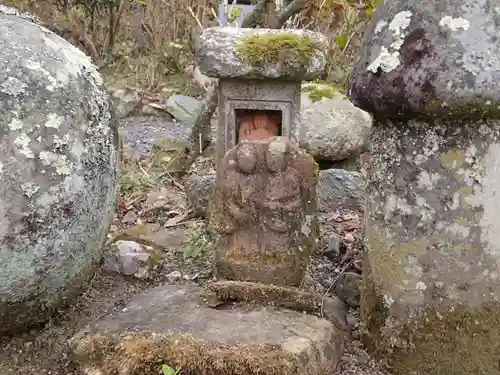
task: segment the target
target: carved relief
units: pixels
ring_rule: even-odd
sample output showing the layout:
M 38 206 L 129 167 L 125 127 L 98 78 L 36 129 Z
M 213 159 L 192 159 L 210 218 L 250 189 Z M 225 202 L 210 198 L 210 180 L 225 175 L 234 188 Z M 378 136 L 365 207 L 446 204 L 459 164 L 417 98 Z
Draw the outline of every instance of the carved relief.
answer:
M 317 165 L 311 156 L 298 149 L 291 141 L 281 137 L 273 137 L 266 140 L 253 141 L 244 140 L 226 153 L 218 175 L 211 208 L 211 224 L 222 236 L 216 255 L 216 269 L 221 277 L 232 280 L 251 281 L 279 285 L 298 285 L 302 279 L 305 267 L 317 236 L 316 219 L 316 188 L 318 172 Z

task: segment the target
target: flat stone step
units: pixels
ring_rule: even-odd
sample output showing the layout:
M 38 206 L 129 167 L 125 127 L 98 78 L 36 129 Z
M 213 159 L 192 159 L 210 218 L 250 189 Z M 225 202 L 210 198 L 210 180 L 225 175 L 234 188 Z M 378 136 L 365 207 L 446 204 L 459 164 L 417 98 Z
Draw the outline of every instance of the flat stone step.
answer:
M 225 375 L 303 375 L 321 375 L 334 373 L 343 352 L 344 336 L 333 324 L 325 319 L 295 311 L 264 306 L 235 305 L 221 309 L 211 308 L 203 301 L 206 291 L 196 285 L 163 285 L 132 299 L 122 311 L 105 318 L 89 328 L 76 334 L 70 341 L 73 357 L 82 374 L 93 375 L 141 375 L 158 374 L 163 363 L 175 368 L 182 368 L 182 374 Z

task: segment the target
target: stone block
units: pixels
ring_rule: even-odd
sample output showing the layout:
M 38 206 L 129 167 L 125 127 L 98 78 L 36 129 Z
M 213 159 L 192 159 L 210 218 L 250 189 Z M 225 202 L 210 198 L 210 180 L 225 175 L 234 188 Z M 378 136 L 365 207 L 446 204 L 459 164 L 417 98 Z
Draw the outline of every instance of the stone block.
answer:
M 98 322 L 94 325 L 74 336 L 70 341 L 72 356 L 82 373 L 100 375 L 137 375 L 159 373 L 161 364 L 166 364 L 187 374 L 226 375 L 246 374 L 251 375 L 269 374 L 278 375 L 323 375 L 334 371 L 339 362 L 343 346 L 343 335 L 329 321 L 299 312 L 255 305 L 236 305 L 231 309 L 219 309 L 207 307 L 205 303 L 205 292 L 197 286 L 189 285 L 177 286 L 165 285 L 133 298 L 123 310 Z
M 210 77 L 236 79 L 287 79 L 295 81 L 316 79 L 323 73 L 328 45 L 326 37 L 321 34 L 305 30 L 288 29 L 282 30 L 223 27 L 211 27 L 203 30 L 198 42 L 197 48 L 196 63 L 202 73 Z
M 219 79 L 219 116 L 218 121 L 216 158 L 218 167 L 228 149 L 232 148 L 238 143 L 239 123 L 237 116 L 238 110 L 252 111 L 256 113 L 274 113 L 278 113 L 280 117 L 278 135 L 297 143 L 299 141 L 301 88 L 300 81 L 290 82 L 278 80 L 263 81 L 251 81 L 236 79 Z

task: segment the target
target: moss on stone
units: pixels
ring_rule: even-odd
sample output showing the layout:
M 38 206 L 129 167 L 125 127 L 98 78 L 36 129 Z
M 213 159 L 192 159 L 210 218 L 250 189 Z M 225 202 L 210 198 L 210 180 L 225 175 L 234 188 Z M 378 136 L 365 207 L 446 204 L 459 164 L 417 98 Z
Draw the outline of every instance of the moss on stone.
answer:
M 183 374 L 227 375 L 244 374 L 252 375 L 267 374 L 302 375 L 299 359 L 273 345 L 225 345 L 205 340 L 199 340 L 189 334 L 164 334 L 144 332 L 135 332 L 126 334 L 98 333 L 85 335 L 81 338 L 74 340 L 70 343 L 76 360 L 86 364 L 88 369 L 98 369 L 102 375 L 108 375 L 127 374 L 132 375 L 155 374 L 159 373 L 162 363 L 166 363 L 175 368 L 181 368 Z
M 386 282 L 401 283 L 401 276 L 398 272 L 390 271 L 381 282 L 380 270 L 375 269 L 377 261 L 386 261 L 381 259 L 377 260 L 375 252 L 381 251 L 382 242 L 373 234 L 369 238 L 371 263 L 365 253 L 363 268 L 362 290 L 360 303 L 363 341 L 370 352 L 374 353 L 378 358 L 387 360 L 391 366 L 393 375 L 431 374 L 448 375 L 487 374 L 500 374 L 498 358 L 500 351 L 500 302 L 487 302 L 474 308 L 467 306 L 444 304 L 438 305 L 415 304 L 408 313 L 395 319 L 391 317 L 391 308 L 384 300 L 382 291 L 388 291 Z M 457 252 L 470 251 L 464 244 L 457 244 L 452 249 Z M 386 265 L 384 270 L 394 268 Z M 408 250 L 402 252 L 408 255 Z
M 466 102 L 452 107 L 446 103 L 438 99 L 429 99 L 424 105 L 425 109 L 423 113 L 427 114 L 423 117 L 428 117 L 429 113 L 434 118 L 446 118 L 457 121 L 464 120 L 480 120 L 484 118 L 500 118 L 500 103 L 494 102 L 490 99 L 478 95 L 475 98 L 471 99 Z
M 291 33 L 283 32 L 284 33 L 272 34 L 250 35 L 241 37 L 236 48 L 237 55 L 251 65 L 275 64 L 282 63 L 288 66 L 297 67 L 305 67 L 309 66 L 311 61 L 320 49 L 319 43 L 311 37 L 296 35 Z
M 288 287 L 250 282 L 226 280 L 228 281 L 218 281 L 207 284 L 206 289 L 208 292 L 215 293 L 217 298 L 222 301 L 232 300 L 271 306 L 279 307 L 320 316 L 322 315 L 336 326 L 340 330 L 347 333 L 349 329 L 346 321 L 342 303 L 334 298 L 326 297 L 318 293 L 304 290 L 294 287 Z
M 342 95 L 347 101 L 347 98 L 343 92 L 342 88 L 338 88 L 331 85 L 325 84 L 320 84 L 312 83 L 302 87 L 301 91 L 308 94 L 308 98 L 313 102 L 321 101 L 324 98 L 331 99 L 338 95 Z
M 441 308 L 433 306 L 426 309 L 424 317 L 401 331 L 400 337 L 412 344 L 409 348 L 395 350 L 391 360 L 395 375 L 409 375 L 416 372 L 424 374 L 458 375 L 481 374 L 500 374 L 498 354 L 500 350 L 500 302 L 488 302 L 474 310 L 456 308 L 445 311 Z

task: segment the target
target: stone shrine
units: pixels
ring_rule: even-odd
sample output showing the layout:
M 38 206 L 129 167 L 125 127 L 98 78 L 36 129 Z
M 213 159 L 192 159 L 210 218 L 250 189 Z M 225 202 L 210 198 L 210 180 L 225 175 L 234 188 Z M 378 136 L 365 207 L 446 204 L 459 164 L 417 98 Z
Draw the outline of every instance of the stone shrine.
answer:
M 364 284 L 361 299 L 361 317 L 366 328 L 364 334 L 365 344 L 378 355 L 388 359 L 394 375 L 428 374 L 439 375 L 499 374 L 500 332 L 500 201 L 498 195 L 500 176 L 500 38 L 498 3 L 479 0 L 458 0 L 454 2 L 395 0 L 380 5 L 365 34 L 360 56 L 350 79 L 349 95 L 354 104 L 373 114 L 375 119 L 371 143 L 373 164 L 368 175 L 365 238 L 366 247 L 363 270 Z
M 323 35 L 305 30 L 292 30 L 251 29 L 224 27 L 212 27 L 204 30 L 199 38 L 196 62 L 202 74 L 219 79 L 219 113 L 217 137 L 217 162 L 222 161 L 225 153 L 243 139 L 255 139 L 255 135 L 250 136 L 250 131 L 261 133 L 260 137 L 282 136 L 297 143 L 299 141 L 301 81 L 319 78 L 324 71 L 327 46 L 327 40 Z
M 202 72 L 227 71 L 226 80 L 222 79 L 219 103 L 222 113 L 219 124 L 219 155 L 216 186 L 211 204 L 211 224 L 220 235 L 220 241 L 216 245 L 215 266 L 219 280 L 202 287 L 193 284 L 160 286 L 143 295 L 133 298 L 124 310 L 77 334 L 70 342 L 75 359 L 84 373 L 100 375 L 138 375 L 157 373 L 159 364 L 164 363 L 187 374 L 223 375 L 304 375 L 332 374 L 339 363 L 345 338 L 350 333 L 346 321 L 346 307 L 340 300 L 298 288 L 318 239 L 316 187 L 318 179 L 318 167 L 312 157 L 298 148 L 296 134 L 299 125 L 296 119 L 300 103 L 294 95 L 300 91 L 300 77 L 314 77 L 323 65 L 322 52 L 316 51 L 325 37 L 293 30 L 208 29 L 201 36 Z M 271 53 L 279 47 L 278 60 L 262 66 L 260 61 L 253 64 L 236 59 L 234 48 L 239 38 L 271 38 Z M 303 45 L 294 43 L 297 39 L 305 43 L 306 60 L 297 65 L 296 55 L 288 56 L 287 49 L 301 49 Z M 258 77 L 260 81 L 244 81 L 241 77 Z M 239 118 L 238 109 L 245 112 Z M 280 77 L 286 77 L 281 86 Z

